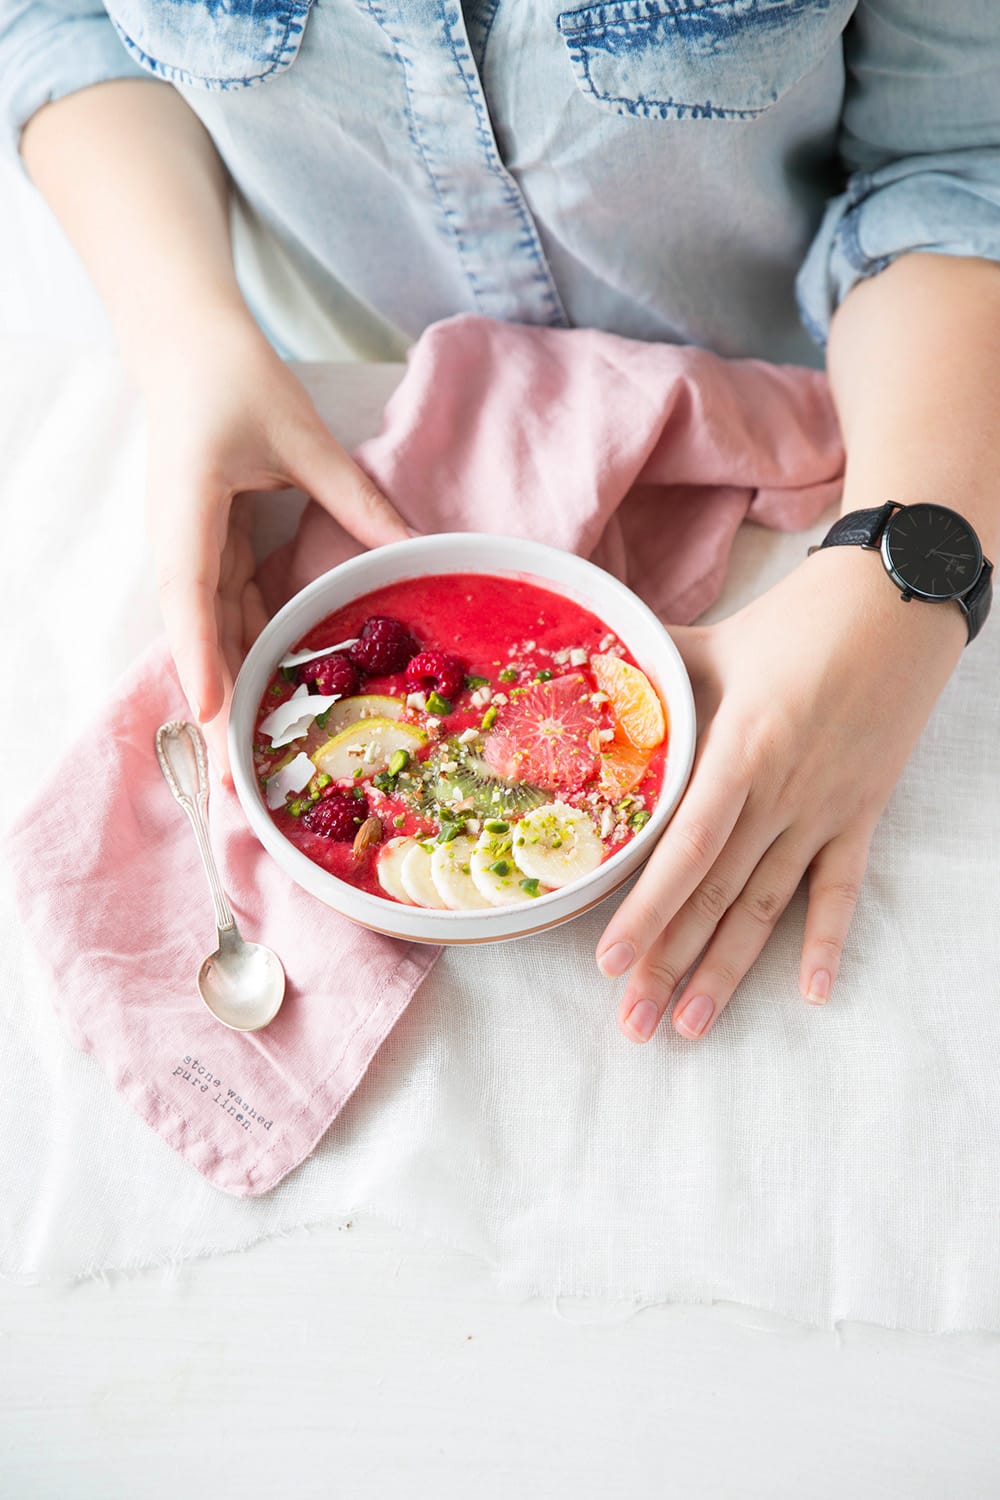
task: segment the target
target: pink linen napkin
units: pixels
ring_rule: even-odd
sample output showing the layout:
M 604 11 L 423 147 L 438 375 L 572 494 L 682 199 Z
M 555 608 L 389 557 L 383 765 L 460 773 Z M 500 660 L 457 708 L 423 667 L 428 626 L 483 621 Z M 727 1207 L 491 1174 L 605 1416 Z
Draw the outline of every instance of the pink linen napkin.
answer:
M 187 712 L 165 644 L 158 641 L 119 683 L 114 698 L 11 833 L 7 842 L 27 932 L 49 969 L 55 1005 L 77 1047 L 92 1053 L 139 1114 L 218 1189 L 241 1196 L 267 1192 L 310 1153 L 335 1118 L 435 959 L 437 950 L 382 937 L 354 926 L 288 882 L 248 830 L 234 794 L 212 788 L 212 838 L 237 920 L 244 935 L 273 947 L 288 969 L 288 992 L 280 1016 L 263 1033 L 227 1032 L 203 1008 L 193 980 L 213 942 L 211 910 L 190 828 L 162 780 L 153 749 L 155 728 Z M 733 534 L 744 517 L 787 530 L 810 524 L 838 495 L 843 456 L 825 380 L 815 372 L 748 361 L 728 362 L 703 351 L 631 341 L 598 332 L 533 329 L 462 316 L 431 327 L 413 349 L 406 376 L 387 407 L 382 432 L 357 452 L 358 460 L 416 528 L 489 530 L 528 536 L 589 556 L 630 583 L 668 622 L 686 623 L 708 606 L 719 590 Z M 265 563 L 260 576 L 272 608 L 358 547 L 315 503 L 294 540 Z

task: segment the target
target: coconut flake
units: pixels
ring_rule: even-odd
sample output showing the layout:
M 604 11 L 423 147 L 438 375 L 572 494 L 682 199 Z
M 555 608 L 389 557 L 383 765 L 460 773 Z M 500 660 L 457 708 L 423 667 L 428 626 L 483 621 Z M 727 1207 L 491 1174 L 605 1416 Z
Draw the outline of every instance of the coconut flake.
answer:
M 307 686 L 303 683 L 293 695 L 275 708 L 259 725 L 259 731 L 270 736 L 272 749 L 280 748 L 307 733 L 316 717 L 337 702 L 341 695 L 309 695 Z
M 317 649 L 301 651 L 287 655 L 279 664 L 279 668 L 290 669 L 309 661 L 350 648 L 357 643 L 358 638 L 352 638 L 336 644 Z
M 309 756 L 301 752 L 290 762 L 281 768 L 268 778 L 265 791 L 266 802 L 269 809 L 274 810 L 284 805 L 288 794 L 300 792 L 311 780 L 316 768 Z

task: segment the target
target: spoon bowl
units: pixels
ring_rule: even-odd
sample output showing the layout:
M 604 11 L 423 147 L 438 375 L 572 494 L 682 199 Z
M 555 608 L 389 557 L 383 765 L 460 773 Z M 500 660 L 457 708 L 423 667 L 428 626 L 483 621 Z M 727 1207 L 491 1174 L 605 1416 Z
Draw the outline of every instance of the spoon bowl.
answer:
M 269 1024 L 277 1014 L 284 997 L 285 973 L 275 953 L 265 946 L 243 940 L 234 926 L 232 931 L 220 934 L 220 947 L 203 961 L 197 977 L 198 989 L 206 1006 L 221 1023 L 233 1030 L 255 1031 Z
M 263 945 L 245 941 L 240 934 L 218 872 L 209 837 L 207 818 L 209 787 L 206 746 L 199 727 L 191 722 L 171 721 L 159 727 L 155 740 L 158 761 L 168 786 L 192 824 L 214 904 L 220 946 L 201 963 L 197 978 L 198 991 L 208 1010 L 222 1024 L 232 1030 L 251 1032 L 267 1026 L 276 1016 L 284 998 L 285 972 L 275 953 Z

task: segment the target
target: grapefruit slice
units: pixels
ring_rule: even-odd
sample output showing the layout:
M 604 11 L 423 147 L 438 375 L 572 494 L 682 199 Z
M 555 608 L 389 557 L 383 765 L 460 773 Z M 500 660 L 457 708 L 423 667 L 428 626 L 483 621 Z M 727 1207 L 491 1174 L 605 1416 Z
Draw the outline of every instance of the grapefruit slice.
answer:
M 597 774 L 601 759 L 594 746 L 600 743 L 597 733 L 603 725 L 600 710 L 590 702 L 590 686 L 579 672 L 531 686 L 502 709 L 496 727 L 483 744 L 483 759 L 501 778 L 514 783 L 526 782 L 554 791 L 577 791 Z
M 652 752 L 666 736 L 666 722 L 663 707 L 651 683 L 642 671 L 612 654 L 591 656 L 590 663 L 598 687 L 607 694 L 617 725 L 636 750 Z

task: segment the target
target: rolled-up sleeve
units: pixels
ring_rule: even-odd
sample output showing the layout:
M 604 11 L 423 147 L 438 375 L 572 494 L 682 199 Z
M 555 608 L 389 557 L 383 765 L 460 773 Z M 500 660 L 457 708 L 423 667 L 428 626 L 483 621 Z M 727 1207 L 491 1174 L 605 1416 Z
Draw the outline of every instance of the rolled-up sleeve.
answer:
M 89 0 L 0 0 L 0 148 L 17 154 L 21 130 L 41 106 L 96 83 L 118 78 L 147 76 L 126 52 L 103 6 Z
M 862 0 L 844 36 L 847 81 L 838 150 L 847 176 L 844 191 L 830 201 L 797 280 L 798 301 L 805 326 L 819 342 L 825 341 L 833 313 L 856 283 L 881 271 L 900 255 L 913 251 L 1000 259 L 1000 2 L 991 0 Z

